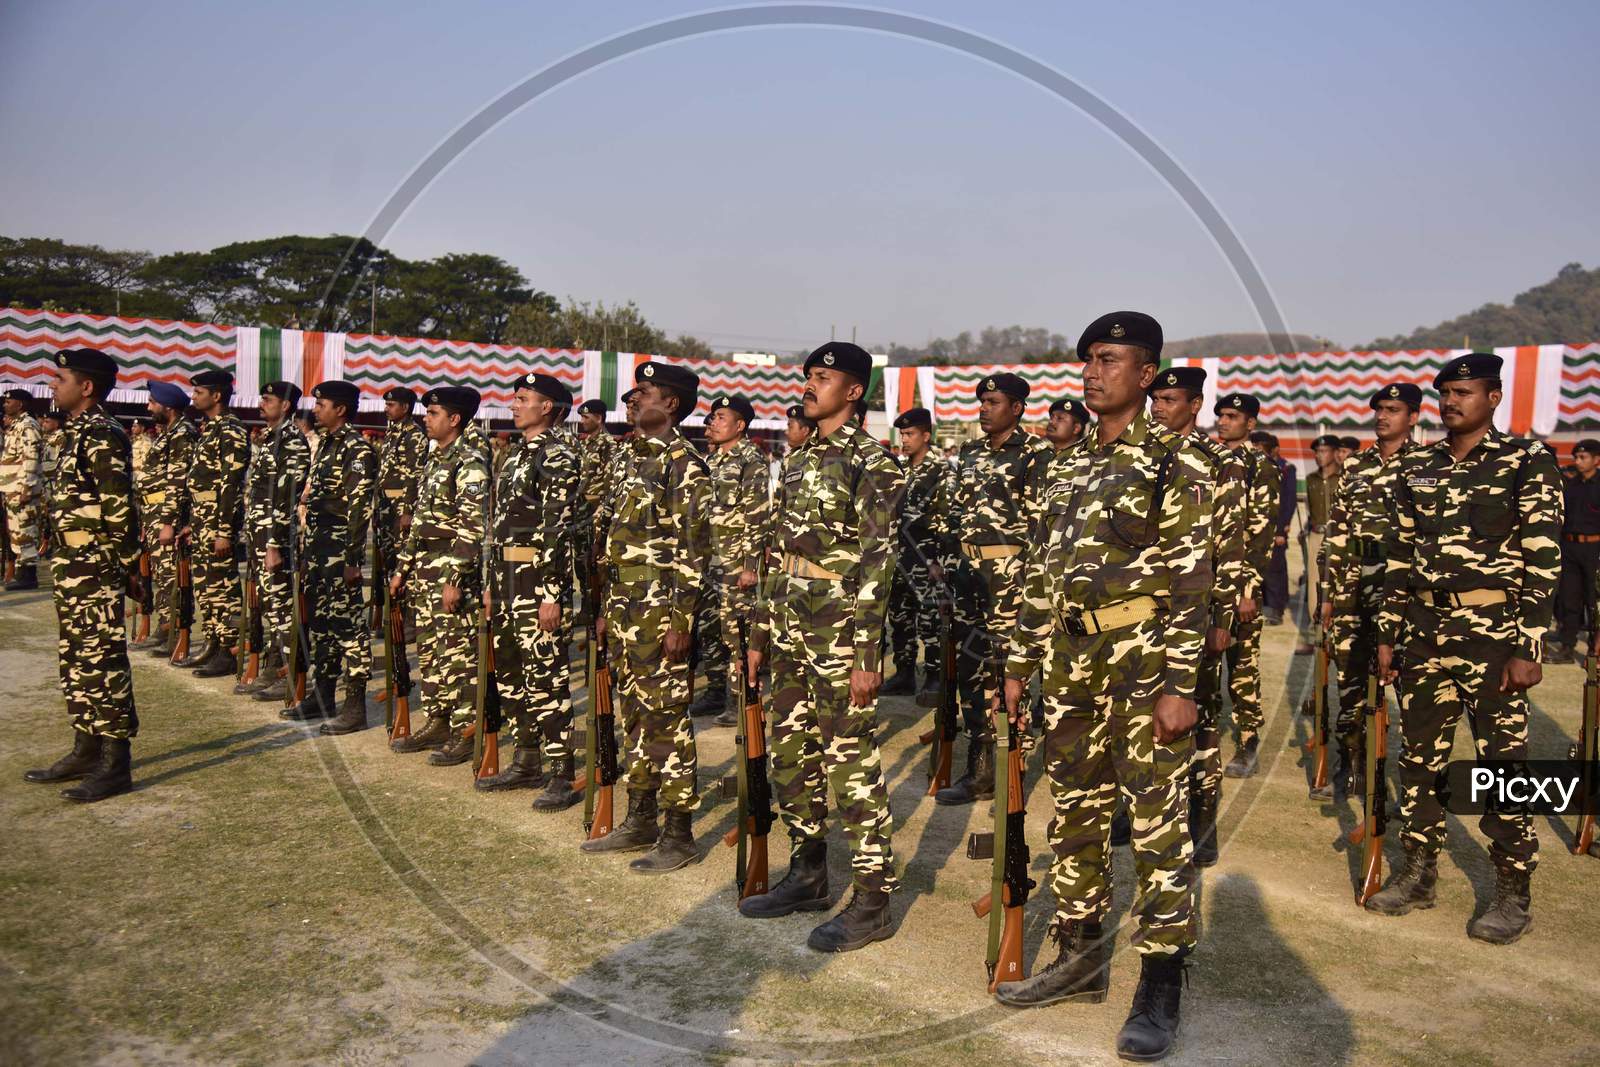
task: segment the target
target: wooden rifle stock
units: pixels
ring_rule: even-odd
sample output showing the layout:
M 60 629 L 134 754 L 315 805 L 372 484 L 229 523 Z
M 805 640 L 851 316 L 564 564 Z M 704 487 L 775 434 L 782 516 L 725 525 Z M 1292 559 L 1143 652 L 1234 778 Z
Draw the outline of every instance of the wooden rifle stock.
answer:
M 616 747 L 609 667 L 597 633 L 603 583 L 600 563 L 596 562 L 592 570 L 588 613 L 586 682 L 588 707 L 586 716 L 585 763 L 585 809 L 584 826 L 587 839 L 592 840 L 607 836 L 614 828 L 614 783 L 616 779 Z
M 1586 680 L 1584 690 L 1583 711 L 1575 757 L 1582 762 L 1579 775 L 1581 808 L 1571 852 L 1580 855 L 1590 853 L 1596 837 L 1596 817 L 1591 801 L 1596 789 L 1595 775 L 1600 758 L 1600 676 L 1597 672 L 1597 657 L 1592 651 L 1586 658 Z
M 772 820 L 762 704 L 759 687 L 750 685 L 748 674 L 746 625 L 741 620 L 739 627 L 738 654 L 738 722 L 735 754 L 737 815 L 735 825 L 724 838 L 724 846 L 736 847 L 735 879 L 737 900 L 766 893 L 769 887 L 767 839 Z
M 190 631 L 192 620 L 188 617 L 192 593 L 192 580 L 189 558 L 180 539 L 174 539 L 174 547 L 177 557 L 172 624 L 176 631 L 170 662 L 176 663 L 188 655 L 190 643 Z
M 1363 822 L 1346 837 L 1351 845 L 1362 844 L 1361 882 L 1356 894 L 1357 903 L 1362 905 L 1382 888 L 1383 846 L 1387 817 L 1387 801 L 1385 783 L 1385 764 L 1387 753 L 1387 714 L 1385 693 L 1375 671 L 1369 677 L 1367 706 L 1365 710 Z
M 1314 754 L 1314 763 L 1312 789 L 1320 789 L 1326 786 L 1328 781 L 1329 710 L 1327 703 L 1327 692 L 1329 680 L 1329 636 L 1324 632 L 1319 632 L 1316 651 L 1316 662 L 1314 675 L 1316 688 L 1313 694 L 1313 727 L 1312 734 L 1303 747 L 1304 751 Z
M 932 729 L 923 737 L 922 743 L 931 743 L 929 776 L 931 781 L 925 795 L 932 796 L 951 784 L 952 758 L 959 716 L 958 705 L 957 655 L 951 607 L 947 601 L 940 606 L 943 622 L 942 647 L 942 680 L 940 700 Z
M 1029 855 L 1024 833 L 1025 799 L 1023 788 L 1023 754 L 1015 739 L 1002 701 L 994 710 L 997 766 L 1003 761 L 1005 787 L 1004 804 L 996 797 L 993 834 L 972 834 L 968 847 L 968 858 L 992 859 L 991 890 L 972 904 L 976 916 L 988 919 L 988 941 L 986 957 L 989 993 L 994 993 L 1000 982 L 1019 981 L 1025 977 L 1022 960 L 1024 904 L 1035 883 L 1028 876 Z
M 143 581 L 143 595 L 139 606 L 135 640 L 142 641 L 148 639 L 153 611 L 153 590 L 151 586 L 151 562 L 149 550 L 145 550 L 140 552 L 139 563 L 139 573 Z
M 496 777 L 499 773 L 498 722 L 490 723 L 491 716 L 498 721 L 498 695 L 494 673 L 494 652 L 490 632 L 490 611 L 485 607 L 480 620 L 478 639 L 479 667 L 477 704 L 474 737 L 474 765 L 476 778 Z

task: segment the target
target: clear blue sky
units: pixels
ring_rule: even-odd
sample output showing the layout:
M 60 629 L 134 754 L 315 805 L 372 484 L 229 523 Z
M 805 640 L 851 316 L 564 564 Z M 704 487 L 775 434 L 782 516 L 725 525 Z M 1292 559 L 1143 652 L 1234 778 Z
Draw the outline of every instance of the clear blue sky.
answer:
M 458 160 L 397 225 L 385 244 L 409 258 L 463 250 L 500 254 L 553 294 L 638 302 L 652 321 L 733 347 L 806 348 L 836 324 L 870 342 L 913 342 L 992 324 L 1045 325 L 1071 335 L 1099 311 L 1130 305 L 1158 315 L 1172 337 L 1259 327 L 1239 285 L 1197 222 L 1141 161 L 1083 115 L 1014 76 L 925 44 L 846 30 L 779 29 L 728 34 L 664 47 L 590 73 L 519 112 Z M 1593 58 L 1600 43 L 1600 4 L 1360 3 L 1356 4 L 917 2 L 897 8 L 963 26 L 1032 54 L 1089 86 L 1154 136 L 1218 203 L 1258 262 L 1293 329 L 1353 344 L 1434 321 L 1544 281 L 1566 262 L 1600 263 L 1600 149 Z M 662 3 L 91 3 L 10 1 L 0 8 L 0 130 L 7 142 L 0 231 L 170 252 L 283 233 L 359 232 L 411 167 L 487 100 L 546 64 L 606 36 L 701 5 Z

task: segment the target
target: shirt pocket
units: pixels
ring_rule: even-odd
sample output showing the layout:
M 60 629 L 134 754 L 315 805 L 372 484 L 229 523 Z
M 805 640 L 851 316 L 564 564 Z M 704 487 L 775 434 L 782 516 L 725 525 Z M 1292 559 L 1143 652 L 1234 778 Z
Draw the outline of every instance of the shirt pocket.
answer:
M 1503 541 L 1511 533 L 1516 521 L 1516 515 L 1509 496 L 1497 494 L 1487 494 L 1482 496 L 1475 496 L 1468 508 L 1468 525 L 1473 535 L 1480 539 L 1497 542 Z

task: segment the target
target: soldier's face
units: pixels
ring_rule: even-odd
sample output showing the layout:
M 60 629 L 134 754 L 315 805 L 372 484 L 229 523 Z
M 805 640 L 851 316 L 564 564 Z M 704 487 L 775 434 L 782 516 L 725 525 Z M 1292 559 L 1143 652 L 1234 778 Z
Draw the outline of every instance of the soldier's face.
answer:
M 1441 420 L 1450 431 L 1473 432 L 1488 426 L 1501 398 L 1500 388 L 1491 389 L 1489 380 L 1477 379 L 1473 380 L 1445 382 L 1440 389 Z
M 1574 466 L 1580 475 L 1586 478 L 1595 471 L 1597 464 L 1600 460 L 1596 455 L 1587 451 L 1578 451 L 1573 453 L 1573 460 Z
M 1242 409 L 1225 408 L 1218 413 L 1216 423 L 1218 435 L 1223 442 L 1235 442 L 1245 439 L 1255 427 L 1255 420 L 1246 415 Z
M 520 431 L 525 431 L 548 422 L 553 414 L 554 401 L 530 388 L 519 388 L 514 392 L 511 402 L 513 424 Z
M 385 401 L 384 408 L 388 421 L 399 421 L 408 417 L 412 410 L 412 405 L 393 401 Z
M 1314 457 L 1319 466 L 1327 467 L 1333 464 L 1337 459 L 1338 450 L 1330 446 L 1322 445 L 1314 448 Z
M 6 397 L 4 400 L 3 409 L 6 417 L 15 417 L 22 411 L 22 402 L 12 397 Z
M 811 430 L 810 426 L 798 419 L 791 418 L 787 421 L 785 434 L 787 443 L 790 449 L 796 448 L 803 444 L 809 437 Z
M 1187 433 L 1195 426 L 1203 397 L 1191 397 L 1188 388 L 1157 388 L 1150 397 L 1152 419 L 1176 433 Z
M 288 405 L 284 399 L 276 396 L 263 396 L 260 401 L 260 412 L 263 418 L 267 423 L 275 425 L 283 418 L 287 411 Z
M 436 441 L 445 441 L 458 432 L 463 421 L 460 416 L 437 404 L 430 404 L 426 409 L 423 420 L 426 433 L 429 438 Z
M 635 426 L 649 434 L 659 433 L 671 425 L 677 397 L 657 384 L 652 382 L 635 386 L 633 404 Z
M 579 427 L 582 432 L 586 434 L 596 432 L 602 428 L 602 416 L 592 413 L 580 413 L 579 418 Z
M 744 429 L 744 422 L 733 409 L 724 407 L 713 412 L 706 424 L 705 432 L 707 441 L 713 445 L 721 445 L 736 440 Z
M 1351 454 L 1352 450 L 1341 445 L 1335 452 L 1335 458 L 1337 463 L 1342 465 L 1347 460 Z
M 912 456 L 920 455 L 927 449 L 931 440 L 931 433 L 926 427 L 918 426 L 900 430 L 902 452 L 907 455 Z
M 192 406 L 203 414 L 209 414 L 218 407 L 219 395 L 210 388 L 205 386 L 194 386 L 192 396 Z
M 1149 386 L 1154 380 L 1157 369 L 1155 364 L 1147 361 L 1145 350 L 1135 346 L 1095 342 L 1084 355 L 1083 374 L 1086 406 L 1096 414 L 1119 413 L 1140 407 Z
M 1417 422 L 1418 414 L 1401 400 L 1385 399 L 1379 400 L 1374 411 L 1374 427 L 1375 435 L 1379 440 L 1391 442 L 1409 435 Z
M 853 375 L 822 366 L 813 366 L 807 373 L 802 402 L 805 415 L 814 421 L 835 417 L 848 408 L 853 412 L 855 402 L 865 389 Z
M 987 434 L 1002 434 L 1013 428 L 1020 419 L 1022 404 L 1005 394 L 997 391 L 988 391 L 979 398 L 979 418 L 980 428 Z
M 326 398 L 317 398 L 314 404 L 313 413 L 317 427 L 326 430 L 336 429 L 343 417 L 343 407 L 335 405 L 332 401 Z
M 91 387 L 86 384 L 86 380 L 80 378 L 71 371 L 63 369 L 55 372 L 51 380 L 51 386 L 56 407 L 64 411 L 73 412 L 85 403 Z

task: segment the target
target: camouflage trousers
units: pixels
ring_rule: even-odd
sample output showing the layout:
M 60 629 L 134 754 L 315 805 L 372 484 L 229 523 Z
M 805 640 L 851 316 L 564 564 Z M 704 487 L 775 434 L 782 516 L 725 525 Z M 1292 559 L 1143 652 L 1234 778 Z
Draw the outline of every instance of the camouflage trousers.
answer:
M 61 545 L 50 559 L 54 600 L 59 626 L 58 649 L 60 684 L 75 731 L 117 739 L 132 738 L 139 732 L 125 630 L 125 573 L 106 548 L 97 544 L 77 549 Z
M 1195 942 L 1192 848 L 1188 824 L 1189 777 L 1195 749 L 1192 736 L 1162 746 L 1153 740 L 1153 712 L 1162 684 L 1166 660 L 1161 632 L 1164 616 L 1090 638 L 1053 633 L 1044 670 L 1045 720 L 1045 768 L 1050 781 L 1055 814 L 1048 834 L 1055 857 L 1050 876 L 1059 921 L 1104 920 L 1113 903 L 1110 828 L 1119 788 L 1129 811 L 1132 827 L 1132 848 L 1138 886 L 1131 909 L 1139 923 L 1131 941 L 1142 955 L 1185 955 Z
M 740 669 L 735 651 L 739 643 L 740 625 L 748 625 L 755 603 L 755 590 L 740 590 L 737 586 L 739 570 L 714 576 L 707 584 L 708 596 L 697 619 L 698 635 L 698 666 L 704 673 L 712 689 L 725 683 L 731 693 L 738 690 Z
M 1232 632 L 1233 640 L 1225 654 L 1232 707 L 1232 733 L 1235 740 L 1240 746 L 1258 738 L 1263 726 L 1260 667 L 1263 617 L 1259 613 L 1250 622 L 1236 621 Z
M 819 840 L 825 838 L 830 792 L 837 803 L 843 828 L 852 852 L 853 885 L 859 890 L 894 891 L 899 885 L 891 849 L 892 819 L 876 737 L 876 701 L 866 707 L 851 707 L 848 685 L 855 658 L 852 597 L 842 596 L 838 582 L 779 576 L 774 594 L 768 651 L 772 682 L 770 709 L 770 779 L 784 825 L 792 838 Z
M 428 718 L 446 717 L 452 729 L 462 730 L 475 722 L 478 666 L 478 623 L 482 614 L 481 599 L 469 583 L 462 587 L 460 600 L 454 611 L 446 611 L 442 603 L 443 575 L 441 566 L 425 559 L 405 578 L 406 601 L 414 607 L 416 619 L 417 679 L 420 708 Z
M 313 530 L 302 551 L 303 577 L 302 587 L 306 608 L 306 627 L 312 672 L 320 678 L 337 680 L 342 676 L 349 688 L 364 688 L 370 677 L 371 667 L 370 642 L 364 619 L 361 585 L 344 581 L 345 557 L 342 540 L 321 540 Z
M 151 613 L 153 630 L 170 624 L 171 608 L 176 580 L 176 553 L 173 546 L 159 544 L 159 523 L 150 523 L 143 526 L 142 541 L 148 555 L 150 572 L 148 578 L 152 609 Z
M 39 548 L 45 514 L 45 500 L 37 491 L 27 502 L 23 502 L 19 492 L 8 492 L 2 495 L 11 547 L 19 566 L 37 564 Z
M 1194 731 L 1194 751 L 1189 788 L 1200 791 L 1219 798 L 1222 781 L 1222 763 L 1220 755 L 1220 727 L 1225 689 L 1223 681 L 1224 655 L 1202 654 L 1196 688 L 1197 719 Z
M 1364 732 L 1369 675 L 1374 671 L 1377 640 L 1376 619 L 1382 588 L 1374 588 L 1369 599 L 1365 594 L 1361 598 L 1360 605 L 1352 614 L 1335 617 L 1334 636 L 1334 668 L 1337 674 L 1338 694 L 1338 708 L 1333 720 L 1333 733 L 1345 743 L 1355 747 Z
M 531 565 L 498 561 L 491 563 L 492 617 L 495 675 L 504 719 L 508 722 L 513 742 L 517 747 L 540 748 L 547 761 L 561 760 L 572 753 L 569 743 L 573 714 L 571 695 L 569 650 L 572 634 L 572 619 L 565 593 L 557 602 L 563 613 L 555 631 L 542 631 L 538 620 L 541 598 L 534 589 Z
M 381 604 L 384 591 L 395 569 L 398 547 L 401 540 L 394 528 L 395 519 L 390 508 L 380 492 L 380 501 L 375 505 L 372 525 L 373 541 L 377 551 L 376 566 L 372 574 L 371 587 L 372 602 Z
M 987 742 L 993 740 L 993 724 L 988 713 L 998 695 L 1004 656 L 1004 644 L 1015 630 L 1020 607 L 1023 554 L 981 561 L 963 558 L 957 566 L 951 592 L 953 597 L 955 637 L 958 650 L 958 675 L 966 730 L 971 738 Z
M 910 560 L 902 553 L 897 564 L 891 584 L 888 616 L 896 663 L 916 663 L 919 646 L 924 667 L 932 670 L 941 663 L 941 623 L 939 605 L 944 589 L 931 578 L 926 562 L 914 559 Z
M 1456 725 L 1464 718 L 1471 730 L 1477 759 L 1526 760 L 1528 752 L 1528 698 L 1525 692 L 1505 695 L 1499 691 L 1500 674 L 1513 653 L 1516 625 L 1506 604 L 1477 608 L 1437 609 L 1412 601 L 1407 618 L 1407 645 L 1400 660 L 1397 689 L 1402 709 L 1402 750 L 1399 760 L 1402 836 L 1407 843 L 1438 853 L 1446 840 L 1446 818 L 1436 788 L 1452 753 Z M 1490 840 L 1489 852 L 1496 865 L 1531 872 L 1537 866 L 1537 840 L 1531 816 L 1490 812 L 1480 817 L 1479 828 Z
M 242 609 L 237 561 L 232 550 L 219 557 L 213 553 L 213 539 L 227 532 L 195 529 L 191 550 L 191 571 L 196 610 L 202 621 L 202 630 L 207 638 L 219 641 L 223 648 L 232 649 L 237 642 L 238 622 Z
M 268 571 L 265 565 L 265 544 L 260 538 L 252 544 L 253 560 L 253 572 L 256 582 L 256 621 L 261 637 L 260 652 L 275 648 L 286 657 L 293 630 L 292 599 L 292 577 L 287 564 L 287 549 L 279 549 L 285 563 L 275 571 Z
M 627 752 L 627 788 L 632 792 L 656 792 L 662 811 L 694 811 L 698 804 L 697 749 L 689 711 L 691 677 L 689 662 L 668 662 L 664 646 L 669 620 L 668 608 L 653 587 L 658 583 L 612 579 L 606 606 L 606 643 L 613 680 L 614 705 L 622 722 Z

